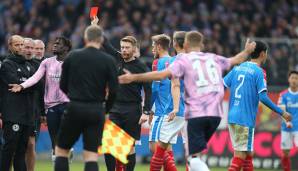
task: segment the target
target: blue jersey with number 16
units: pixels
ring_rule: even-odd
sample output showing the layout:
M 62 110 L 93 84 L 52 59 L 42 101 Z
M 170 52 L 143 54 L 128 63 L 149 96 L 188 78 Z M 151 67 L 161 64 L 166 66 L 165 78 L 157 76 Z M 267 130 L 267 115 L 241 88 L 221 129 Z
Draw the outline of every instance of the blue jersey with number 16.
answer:
M 266 82 L 263 71 L 256 63 L 250 62 L 245 62 L 235 67 L 224 77 L 224 85 L 230 89 L 230 98 L 228 120 L 228 124 L 236 124 L 249 127 L 255 127 L 256 115 L 258 110 L 259 98 L 260 93 L 267 90 Z

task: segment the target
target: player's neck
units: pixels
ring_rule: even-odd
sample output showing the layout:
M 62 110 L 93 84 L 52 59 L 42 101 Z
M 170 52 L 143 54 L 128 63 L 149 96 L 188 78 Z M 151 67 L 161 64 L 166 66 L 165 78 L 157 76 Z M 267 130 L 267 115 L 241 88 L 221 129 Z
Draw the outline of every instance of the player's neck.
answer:
M 192 47 L 188 48 L 187 52 L 189 53 L 192 52 L 201 52 L 201 48 L 199 47 Z
M 297 93 L 298 91 L 298 87 L 289 87 L 290 91 L 294 93 Z
M 93 42 L 90 42 L 86 43 L 85 47 L 92 47 L 97 49 L 101 49 L 99 48 L 101 47 L 99 43 Z
M 255 63 L 260 66 L 262 64 L 261 60 L 255 59 L 251 59 L 250 61 L 254 63 Z
M 184 53 L 186 52 L 182 49 L 176 49 L 176 53 L 179 54 Z
M 168 56 L 170 56 L 168 52 L 166 51 L 162 51 L 164 52 L 160 52 L 159 55 L 160 58 Z

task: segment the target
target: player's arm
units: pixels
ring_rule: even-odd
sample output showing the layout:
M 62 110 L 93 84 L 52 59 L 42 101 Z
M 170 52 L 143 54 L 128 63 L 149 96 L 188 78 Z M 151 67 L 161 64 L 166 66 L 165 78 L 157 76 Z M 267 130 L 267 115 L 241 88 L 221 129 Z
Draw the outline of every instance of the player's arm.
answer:
M 35 85 L 41 80 L 45 73 L 45 62 L 47 61 L 43 61 L 40 65 L 37 71 L 29 78 L 24 82 L 20 84 L 13 84 L 13 82 L 12 81 L 9 85 L 10 89 L 8 89 L 12 92 L 20 92 L 20 91 L 28 88 L 33 86 L 34 85 Z
M 269 97 L 268 98 L 267 91 L 261 91 L 263 92 L 259 93 L 259 98 L 261 102 L 272 110 L 277 113 L 281 116 L 287 121 L 291 121 L 291 119 L 292 119 L 290 114 L 273 103 Z
M 278 107 L 279 107 L 284 111 L 286 111 L 286 99 L 284 98 L 282 93 L 281 93 L 279 98 L 278 101 Z M 285 123 L 287 128 L 292 128 L 293 125 L 292 124 L 290 121 L 286 121 L 283 117 L 282 119 Z
M 140 82 L 146 82 L 156 80 L 160 80 L 164 79 L 168 77 L 171 77 L 171 72 L 167 69 L 166 69 L 162 71 L 156 71 L 150 72 L 139 74 L 131 74 L 128 70 L 124 70 L 125 74 L 118 77 L 119 81 L 119 83 L 123 84 L 127 84 L 135 81 Z
M 254 50 L 256 46 L 256 43 L 254 42 L 250 42 L 250 40 L 248 39 L 246 40 L 245 49 L 236 55 L 230 58 L 229 58 L 231 65 L 236 65 L 241 63 L 247 60 L 247 58 Z
M 180 83 L 179 79 L 175 78 L 172 78 L 171 81 L 171 91 L 173 102 L 173 110 L 169 115 L 168 121 L 170 121 L 174 119 L 176 115 L 177 112 L 179 112 L 180 96 Z

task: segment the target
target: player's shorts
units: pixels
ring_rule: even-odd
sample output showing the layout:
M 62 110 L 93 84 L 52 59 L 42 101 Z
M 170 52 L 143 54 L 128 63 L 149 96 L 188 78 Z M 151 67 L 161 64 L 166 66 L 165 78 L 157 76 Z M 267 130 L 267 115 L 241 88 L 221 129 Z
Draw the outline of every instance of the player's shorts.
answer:
M 113 106 L 109 115 L 109 119 L 121 128 L 127 133 L 131 136 L 136 140 L 140 140 L 141 132 L 141 126 L 139 123 L 140 118 L 142 114 L 142 108 L 140 104 L 129 104 L 123 105 L 117 104 Z
M 195 154 L 202 152 L 203 150 L 207 148 L 207 144 L 208 142 L 219 125 L 221 120 L 221 117 L 215 117 L 208 116 L 204 117 L 201 117 L 188 119 L 186 122 L 187 126 L 187 140 L 185 145 L 186 151 L 186 156 L 194 155 Z
M 84 150 L 95 152 L 97 153 L 98 148 L 101 144 L 102 140 L 103 129 L 104 127 L 105 117 L 103 113 L 103 108 L 101 103 L 95 102 L 90 103 L 80 102 L 76 102 L 72 101 L 66 106 L 58 134 L 57 139 L 57 143 L 58 147 L 65 149 L 71 149 L 72 147 L 79 138 L 82 133 L 83 137 L 83 146 Z
M 34 125 L 35 126 L 29 126 L 30 135 L 31 137 L 35 137 L 35 141 L 37 141 L 40 131 L 40 128 L 41 124 L 40 119 L 36 119 Z
M 294 147 L 294 143 L 297 148 L 298 146 L 298 131 L 293 132 L 281 131 L 281 149 L 285 150 L 289 150 Z
M 177 143 L 177 139 L 179 132 L 181 132 L 185 124 L 185 120 L 184 117 L 182 117 L 176 116 L 173 120 L 169 122 L 168 119 L 168 115 L 164 115 L 166 116 L 154 116 L 153 121 L 153 123 L 151 131 L 151 139 L 155 141 L 155 142 L 159 140 L 160 141 L 164 143 L 176 144 Z M 160 129 L 155 128 L 157 127 L 159 123 L 157 121 L 161 122 Z M 159 119 L 156 118 L 161 117 L 160 119 Z M 158 130 L 160 132 L 155 132 Z
M 250 127 L 243 126 L 236 124 L 228 124 L 229 131 L 231 140 L 232 140 L 232 144 L 235 151 L 249 152 L 253 151 L 254 133 L 254 128 Z

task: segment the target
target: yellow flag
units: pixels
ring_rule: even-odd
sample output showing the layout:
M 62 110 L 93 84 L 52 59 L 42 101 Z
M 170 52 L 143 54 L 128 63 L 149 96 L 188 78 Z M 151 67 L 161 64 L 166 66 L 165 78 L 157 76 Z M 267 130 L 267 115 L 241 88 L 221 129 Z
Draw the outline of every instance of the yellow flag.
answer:
M 105 153 L 108 153 L 112 155 L 124 164 L 128 163 L 127 157 L 129 154 L 133 146 L 135 140 L 123 130 L 111 121 L 110 120 L 106 120 L 104 127 L 102 142 L 102 146 L 98 148 L 98 153 L 101 155 Z

